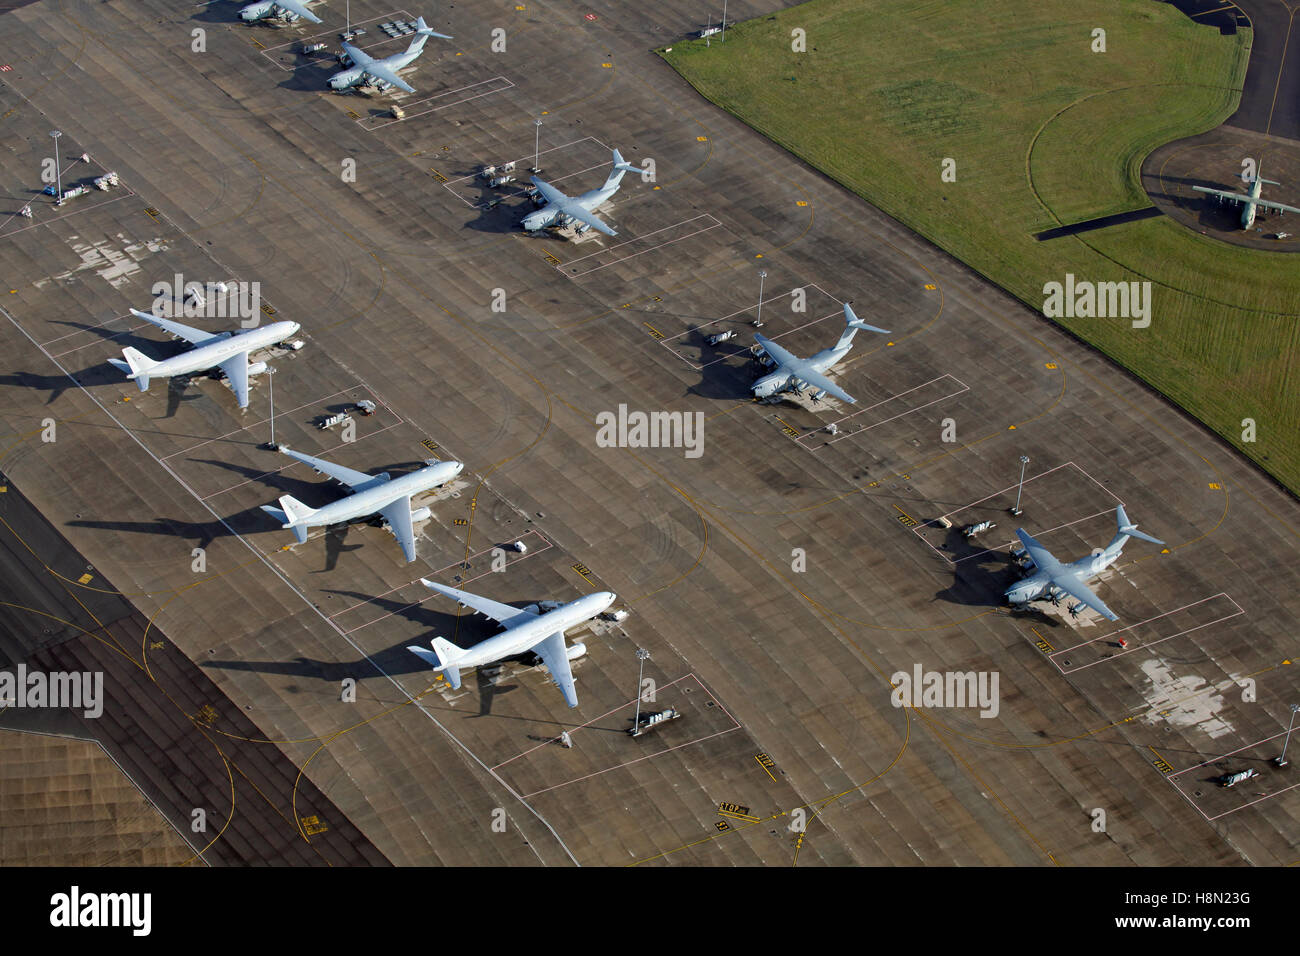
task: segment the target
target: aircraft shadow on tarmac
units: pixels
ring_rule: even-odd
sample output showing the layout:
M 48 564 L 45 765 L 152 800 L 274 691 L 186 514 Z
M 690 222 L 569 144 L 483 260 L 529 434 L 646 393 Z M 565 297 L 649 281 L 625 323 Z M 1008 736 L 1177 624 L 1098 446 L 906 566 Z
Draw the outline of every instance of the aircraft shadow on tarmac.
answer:
M 84 519 L 67 521 L 67 526 L 110 531 L 158 535 L 173 540 L 179 538 L 187 542 L 193 541 L 195 547 L 206 548 L 216 539 L 231 536 L 235 533 L 217 520 L 206 522 L 195 522 L 159 517 L 151 521 L 103 521 Z
M 730 361 L 716 361 L 731 357 L 734 351 L 732 341 L 716 347 L 702 344 L 700 357 L 697 363 L 706 366 L 701 370 L 699 382 L 687 389 L 686 393 L 710 400 L 720 400 L 739 401 L 752 397 L 751 387 L 760 368 L 757 364 L 748 360 L 743 353 Z

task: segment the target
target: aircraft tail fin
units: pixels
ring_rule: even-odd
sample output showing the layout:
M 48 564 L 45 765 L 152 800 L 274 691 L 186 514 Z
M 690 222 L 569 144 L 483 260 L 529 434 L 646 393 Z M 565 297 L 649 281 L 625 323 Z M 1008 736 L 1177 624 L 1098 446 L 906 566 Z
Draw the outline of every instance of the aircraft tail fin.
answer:
M 116 367 L 121 368 L 125 364 L 128 377 L 136 382 L 141 392 L 148 390 L 150 379 L 149 371 L 160 364 L 132 347 L 126 347 L 123 351 L 124 360 L 110 360 Z
M 1123 506 L 1119 504 L 1116 511 L 1117 533 L 1105 550 L 1106 555 L 1118 554 L 1131 536 L 1154 544 L 1163 546 L 1166 542 L 1139 530 L 1135 524 L 1130 522 Z
M 306 523 L 309 518 L 316 513 L 316 509 L 312 509 L 291 496 L 285 495 L 279 499 L 281 516 L 285 519 L 282 523 L 283 527 L 294 531 L 299 543 L 305 543 L 307 536 L 308 529 Z M 273 513 L 264 506 L 268 513 Z
M 626 162 L 618 149 L 612 149 L 613 167 L 605 183 L 605 188 L 617 187 L 626 172 L 642 172 L 642 168 L 630 163 Z
M 849 304 L 845 303 L 843 307 L 846 321 L 846 328 L 836 345 L 836 349 L 847 348 L 852 342 L 858 330 L 870 331 L 885 334 L 890 334 L 890 330 L 886 330 L 869 324 L 862 321 L 858 318 Z
M 436 671 L 443 674 L 454 689 L 460 689 L 461 679 L 459 663 L 467 654 L 465 650 L 440 637 L 435 637 L 432 641 L 433 652 L 421 647 L 408 646 L 408 650 L 415 654 L 427 663 Z

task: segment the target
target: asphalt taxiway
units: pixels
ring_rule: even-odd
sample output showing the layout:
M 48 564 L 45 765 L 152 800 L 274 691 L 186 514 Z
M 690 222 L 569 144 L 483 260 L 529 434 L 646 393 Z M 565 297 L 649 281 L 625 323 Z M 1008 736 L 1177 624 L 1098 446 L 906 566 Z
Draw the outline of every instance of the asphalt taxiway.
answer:
M 319 29 L 246 27 L 224 2 L 182 11 L 152 0 L 134 6 L 37 4 L 11 14 L 0 47 L 0 114 L 14 146 L 5 181 L 34 181 L 52 128 L 124 183 L 110 203 L 36 207 L 34 222 L 0 219 L 0 328 L 13 371 L 0 382 L 8 451 L 0 465 L 75 546 L 236 706 L 211 724 L 228 733 L 245 717 L 391 862 L 469 864 L 1167 864 L 1288 863 L 1296 859 L 1294 774 L 1263 766 L 1295 692 L 1296 503 L 1152 392 L 966 269 L 696 97 L 648 50 L 700 27 L 689 4 L 506 9 L 507 55 L 474 38 L 433 46 L 412 74 L 406 121 L 379 125 L 371 100 L 326 95 L 311 63 L 289 74 L 266 51 Z M 243 414 L 220 382 L 139 393 L 104 361 L 129 343 L 151 353 L 164 339 L 125 317 L 174 276 L 260 282 L 269 314 L 302 322 L 307 348 L 274 359 L 276 440 L 364 471 L 402 471 L 433 455 L 466 462 L 460 485 L 434 501 L 411 566 L 384 529 L 362 525 L 316 533 L 301 546 L 257 508 L 286 492 L 318 505 L 338 490 L 266 449 L 271 411 L 264 377 Z M 417 583 L 423 575 L 513 604 L 612 589 L 631 616 L 575 632 L 588 651 L 575 665 L 580 706 L 571 712 L 543 672 L 520 661 L 477 674 L 453 692 L 404 648 L 438 634 L 459 643 L 490 632 Z M 1019 454 L 1031 457 L 1019 521 L 1063 559 L 1107 543 L 1117 500 L 1169 549 L 1133 542 L 1097 588 L 1122 621 L 1003 609 Z M 577 243 L 519 235 L 520 198 L 493 205 L 471 179 L 479 165 L 530 156 L 540 115 L 544 175 L 577 191 L 600 184 L 607 147 L 656 163 L 654 183 L 629 175 L 607 213 L 620 235 Z M 763 331 L 800 355 L 834 343 L 841 299 L 890 336 L 861 335 L 835 376 L 857 405 L 749 402 L 750 362 L 732 343 L 710 348 L 703 336 L 730 322 L 745 345 L 764 268 Z M 1000 674 L 1000 713 L 893 707 L 890 677 L 915 666 Z M 598 446 L 596 414 L 619 406 L 703 415 L 705 453 Z M 639 739 L 626 736 L 637 703 L 638 646 L 649 650 L 654 709 L 678 708 L 684 716 Z M 1265 775 L 1258 792 L 1218 791 L 1201 779 L 1255 760 Z M 318 421 L 364 397 L 378 404 L 349 440 Z M 996 521 L 979 548 L 935 530 L 944 518 Z M 473 14 L 449 9 L 430 23 L 443 33 L 476 38 Z M 491 93 L 422 112 L 416 102 L 485 82 Z M 529 547 L 493 572 L 493 550 L 519 539 Z M 33 198 L 12 185 L 0 218 Z M 193 28 L 206 29 L 206 54 L 189 52 Z M 43 419 L 58 421 L 58 441 L 39 440 Z M 397 12 L 357 2 L 356 19 Z

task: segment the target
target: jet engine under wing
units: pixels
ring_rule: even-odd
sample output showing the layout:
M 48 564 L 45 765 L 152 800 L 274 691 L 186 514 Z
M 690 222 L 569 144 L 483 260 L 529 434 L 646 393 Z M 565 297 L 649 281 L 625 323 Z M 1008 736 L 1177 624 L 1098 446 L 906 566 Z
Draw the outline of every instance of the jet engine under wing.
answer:
M 188 326 L 181 323 L 161 318 L 139 310 L 131 309 L 132 315 L 165 330 L 170 334 L 183 339 L 193 345 L 201 345 L 230 337 L 230 332 L 214 333 Z
M 556 632 L 534 646 L 532 650 L 540 657 L 571 708 L 576 707 L 578 702 L 563 632 Z
M 378 61 L 373 61 L 362 67 L 367 74 L 381 80 L 409 93 L 415 93 L 414 88 L 401 79 L 396 72 Z
M 856 403 L 856 399 L 832 382 L 829 378 L 814 370 L 806 360 L 800 359 L 779 345 L 763 336 L 756 334 L 755 338 L 771 358 L 780 366 L 781 370 L 790 374 L 809 385 L 825 391 L 850 404 Z
M 411 508 L 411 496 L 405 495 L 381 509 L 379 513 L 385 518 L 391 531 L 401 546 L 408 564 L 417 559 Z
M 308 9 L 305 2 L 301 2 L 301 0 L 275 0 L 276 6 L 293 13 L 313 23 L 318 24 L 322 23 L 322 20 Z
M 233 356 L 218 365 L 225 374 L 229 383 L 237 398 L 238 403 L 241 408 L 246 408 L 248 404 L 249 387 L 248 364 L 248 352 L 245 351 Z
M 351 487 L 353 491 L 362 490 L 367 487 L 371 487 L 389 480 L 387 474 L 376 476 L 353 470 L 337 464 L 297 452 L 282 446 L 281 452 L 308 465 L 318 472 L 326 474 Z
M 515 623 L 537 615 L 538 611 L 517 608 L 457 589 L 435 583 L 426 579 L 421 579 L 421 583 L 429 588 L 455 600 L 459 603 L 508 627 Z

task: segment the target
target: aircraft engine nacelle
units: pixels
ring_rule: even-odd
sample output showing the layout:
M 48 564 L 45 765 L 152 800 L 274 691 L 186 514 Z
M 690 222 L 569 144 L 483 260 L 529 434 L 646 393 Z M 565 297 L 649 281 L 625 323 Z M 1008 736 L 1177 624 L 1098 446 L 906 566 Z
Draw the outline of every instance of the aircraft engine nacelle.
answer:
M 248 365 L 247 373 L 248 372 L 249 377 L 261 374 L 267 371 L 268 365 L 264 362 L 255 362 Z
M 412 521 L 417 522 L 427 520 L 431 518 L 431 509 L 428 507 L 422 507 L 412 511 Z
M 578 642 L 571 645 L 567 648 L 567 656 L 570 661 L 576 660 L 585 655 L 586 651 L 585 643 Z
M 828 393 L 823 389 L 818 391 L 812 395 L 812 400 L 819 402 L 825 399 Z
M 248 21 L 252 21 L 261 19 L 267 16 L 274 7 L 274 3 L 269 0 L 265 0 L 265 2 L 261 2 L 250 4 L 242 8 L 239 12 L 241 19 Z

